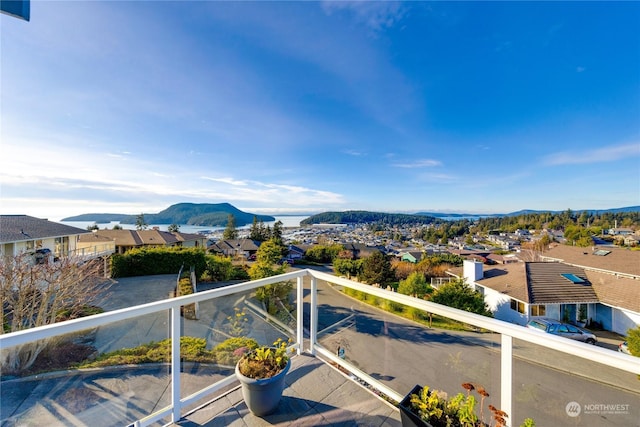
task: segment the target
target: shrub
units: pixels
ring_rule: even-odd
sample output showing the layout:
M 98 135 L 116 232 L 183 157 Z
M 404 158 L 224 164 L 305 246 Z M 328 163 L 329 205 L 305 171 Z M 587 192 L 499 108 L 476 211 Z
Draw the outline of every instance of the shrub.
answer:
M 114 254 L 111 258 L 111 269 L 113 277 L 126 277 L 150 275 L 163 274 L 174 274 L 178 272 L 182 266 L 194 266 L 197 274 L 202 274 L 206 269 L 206 263 L 204 250 L 197 248 L 165 247 L 155 247 L 153 248 L 132 249 L 123 254 Z
M 240 349 L 252 350 L 258 347 L 257 341 L 251 338 L 241 337 L 233 337 L 235 338 L 230 338 L 217 345 L 212 351 L 215 356 L 217 363 L 224 365 L 235 365 L 243 353 L 236 351 Z
M 627 330 L 627 343 L 629 350 L 632 355 L 640 357 L 640 326 L 632 329 Z

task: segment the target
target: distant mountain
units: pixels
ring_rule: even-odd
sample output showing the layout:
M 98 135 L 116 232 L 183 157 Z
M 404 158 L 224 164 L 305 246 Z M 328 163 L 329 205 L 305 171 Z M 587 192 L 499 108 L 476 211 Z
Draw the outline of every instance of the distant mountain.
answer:
M 381 223 L 393 225 L 414 224 L 429 224 L 438 221 L 436 218 L 422 215 L 399 214 L 362 211 L 344 211 L 342 212 L 326 212 L 310 216 L 301 222 L 300 225 L 325 224 L 349 224 L 372 223 Z
M 534 210 L 527 209 L 517 211 L 508 213 L 483 214 L 463 213 L 464 214 L 454 213 L 449 213 L 419 212 L 414 215 L 422 215 L 440 218 L 459 218 L 461 219 L 471 217 L 505 217 L 545 213 L 557 214 L 565 211 Z M 572 212 L 580 213 L 585 211 L 591 214 L 614 213 L 636 212 L 640 212 L 640 206 L 632 206 L 628 207 L 598 210 L 589 209 L 581 210 L 572 210 Z
M 500 216 L 503 214 L 480 214 L 462 213 L 458 213 L 426 212 L 418 212 L 413 215 L 428 216 L 438 218 L 457 218 L 461 219 L 468 218 L 488 217 L 495 216 Z
M 229 214 L 233 215 L 236 222 L 236 226 L 243 226 L 252 223 L 255 216 L 259 221 L 267 222 L 275 221 L 274 217 L 267 215 L 261 215 L 244 212 L 240 210 L 228 203 L 211 204 L 180 203 L 172 205 L 166 209 L 156 214 L 150 214 L 144 213 L 145 222 L 149 224 L 171 224 L 205 226 L 214 226 L 223 227 L 227 225 Z M 85 214 L 65 218 L 61 221 L 92 221 L 98 223 L 107 223 L 113 221 L 118 221 L 124 224 L 135 224 L 139 215 L 97 213 Z
M 575 213 L 579 213 L 586 212 L 590 214 L 617 213 L 636 212 L 640 212 L 640 206 L 632 206 L 628 207 L 596 210 L 592 209 L 587 209 L 577 210 L 571 209 L 571 211 Z M 522 210 L 502 215 L 493 215 L 496 216 L 516 216 L 532 214 L 549 213 L 553 214 L 557 214 L 567 211 L 565 210 L 558 211 L 538 210 L 530 210 Z
M 364 211 L 340 211 L 325 212 L 313 215 L 301 222 L 300 225 L 325 224 L 343 224 L 366 223 L 373 223 L 377 222 L 394 225 L 411 224 L 427 224 L 437 222 L 461 220 L 470 218 L 473 219 L 511 217 L 523 215 L 545 213 L 558 214 L 564 211 L 556 211 L 534 210 L 525 209 L 520 211 L 503 214 L 502 213 L 490 214 L 450 213 L 419 212 L 414 214 L 409 214 L 387 213 Z M 585 210 L 594 214 L 611 213 L 640 212 L 640 206 L 633 206 L 620 208 L 601 210 Z M 579 213 L 585 211 L 571 210 L 575 213 Z

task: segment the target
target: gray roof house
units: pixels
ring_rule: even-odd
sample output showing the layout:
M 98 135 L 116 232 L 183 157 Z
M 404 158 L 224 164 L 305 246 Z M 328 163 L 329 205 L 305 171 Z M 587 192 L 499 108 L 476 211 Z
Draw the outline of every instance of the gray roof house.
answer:
M 640 252 L 617 248 L 581 248 L 561 245 L 544 253 L 541 262 L 521 262 L 485 267 L 481 263 L 465 260 L 462 272 L 451 270 L 450 275 L 465 278 L 467 283 L 484 294 L 486 302 L 496 318 L 524 325 L 532 317 L 543 316 L 578 324 L 593 323 L 605 329 L 626 335 L 627 331 L 640 325 Z
M 78 254 L 78 242 L 82 236 L 91 235 L 90 231 L 26 215 L 0 215 L 0 253 L 5 256 L 14 256 L 24 253 L 36 253 L 36 251 L 44 252 L 48 249 L 51 257 L 58 257 L 69 256 Z M 97 254 L 93 251 L 94 255 L 104 255 L 104 253 Z

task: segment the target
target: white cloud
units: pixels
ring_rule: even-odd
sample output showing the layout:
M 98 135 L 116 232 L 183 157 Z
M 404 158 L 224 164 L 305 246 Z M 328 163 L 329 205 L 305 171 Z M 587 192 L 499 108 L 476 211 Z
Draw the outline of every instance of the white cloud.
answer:
M 396 163 L 391 166 L 402 168 L 419 168 L 432 167 L 441 166 L 442 164 L 440 161 L 431 159 L 419 159 L 413 162 L 403 163 Z
M 323 9 L 327 14 L 331 14 L 336 11 L 340 11 L 345 10 L 353 13 L 357 21 L 366 25 L 372 29 L 377 31 L 391 27 L 400 21 L 406 13 L 406 9 L 401 2 L 373 1 L 324 1 L 322 4 Z
M 344 150 L 343 153 L 353 156 L 362 156 L 366 154 L 362 152 L 357 150 L 349 149 L 348 150 Z
M 236 180 L 232 178 L 228 177 L 222 178 L 215 178 L 207 177 L 203 176 L 202 178 L 208 180 L 216 182 L 224 183 L 235 186 L 247 186 L 247 182 L 240 180 Z
M 589 163 L 600 163 L 621 160 L 631 157 L 640 156 L 640 143 L 636 142 L 634 143 L 606 147 L 583 151 L 577 150 L 570 152 L 560 152 L 549 155 L 544 159 L 544 163 L 548 165 L 586 164 Z

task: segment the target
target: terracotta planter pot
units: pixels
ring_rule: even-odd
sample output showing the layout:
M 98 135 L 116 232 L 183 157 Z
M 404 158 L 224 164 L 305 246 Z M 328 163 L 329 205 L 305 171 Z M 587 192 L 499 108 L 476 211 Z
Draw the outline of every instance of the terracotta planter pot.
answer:
M 241 384 L 243 398 L 249 410 L 256 416 L 263 416 L 272 413 L 277 407 L 279 403 L 285 387 L 285 376 L 290 368 L 291 362 L 289 359 L 287 364 L 283 370 L 273 377 L 264 379 L 256 379 L 247 377 L 240 373 L 238 363 L 236 366 L 235 373 Z

